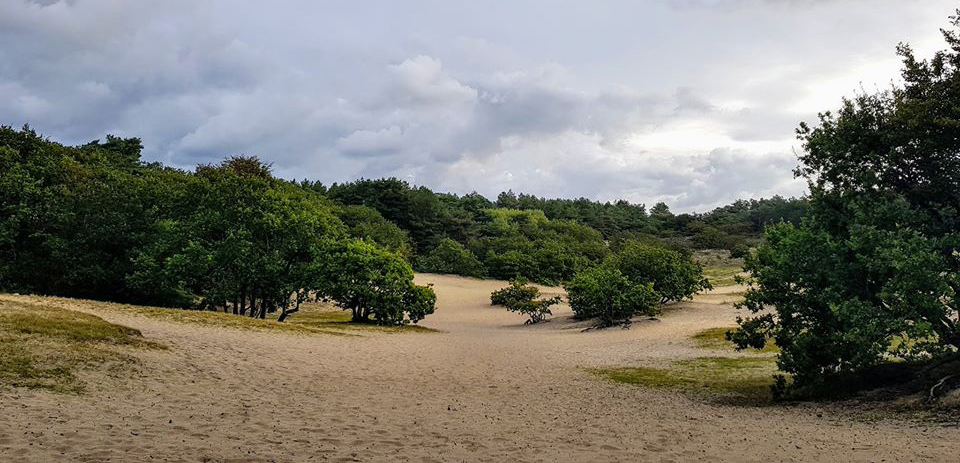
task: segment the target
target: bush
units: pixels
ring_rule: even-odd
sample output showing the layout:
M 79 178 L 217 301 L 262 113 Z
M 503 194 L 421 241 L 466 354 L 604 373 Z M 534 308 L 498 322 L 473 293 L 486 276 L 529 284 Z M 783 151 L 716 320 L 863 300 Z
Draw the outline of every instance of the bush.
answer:
M 731 247 L 734 243 L 735 239 L 727 233 L 717 228 L 707 226 L 692 236 L 692 241 L 696 248 L 701 249 L 726 249 Z
M 418 270 L 431 273 L 450 274 L 478 277 L 485 276 L 484 266 L 475 255 L 461 244 L 449 238 L 443 238 L 431 252 L 417 261 Z
M 598 318 L 600 326 L 610 326 L 629 322 L 635 314 L 654 315 L 659 313 L 659 303 L 661 296 L 654 290 L 653 283 L 636 283 L 627 278 L 619 269 L 608 264 L 578 273 L 565 287 L 570 305 L 578 319 Z
M 540 292 L 538 288 L 528 285 L 526 279 L 518 278 L 510 282 L 510 286 L 494 291 L 491 295 L 491 304 L 506 307 L 508 311 L 521 313 L 530 317 L 524 324 L 534 324 L 544 321 L 547 315 L 551 315 L 550 306 L 558 304 L 563 301 L 559 296 L 547 299 L 540 299 Z
M 660 295 L 662 303 L 686 299 L 701 290 L 712 288 L 708 280 L 703 277 L 701 264 L 694 262 L 691 258 L 676 251 L 657 246 L 634 241 L 626 242 L 620 251 L 608 258 L 607 264 L 619 269 L 624 277 L 636 284 L 651 283 L 655 291 Z
M 729 250 L 729 256 L 734 259 L 746 257 L 750 251 L 750 247 L 743 243 L 739 243 L 732 246 Z
M 548 307 L 558 304 L 563 300 L 558 296 L 552 298 L 527 301 L 519 301 L 507 306 L 507 311 L 516 312 L 529 316 L 525 324 L 534 324 L 539 323 L 545 320 L 547 315 L 553 315 Z
M 517 278 L 510 281 L 510 286 L 502 288 L 491 293 L 491 305 L 495 305 L 507 307 L 514 301 L 528 301 L 538 298 L 540 295 L 539 289 L 531 285 L 527 285 L 528 281 L 522 278 Z

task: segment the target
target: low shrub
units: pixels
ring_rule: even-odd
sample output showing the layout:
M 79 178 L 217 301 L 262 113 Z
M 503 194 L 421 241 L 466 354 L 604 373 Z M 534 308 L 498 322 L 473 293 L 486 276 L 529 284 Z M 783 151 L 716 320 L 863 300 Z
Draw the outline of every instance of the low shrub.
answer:
M 645 315 L 654 315 L 659 313 L 659 304 L 661 297 L 654 289 L 653 283 L 633 283 L 616 267 L 609 265 L 603 265 L 578 273 L 565 287 L 570 305 L 578 319 L 597 318 L 601 326 L 610 326 L 618 324 L 628 324 L 633 316 L 640 314 Z
M 510 281 L 510 285 L 495 291 L 491 293 L 491 305 L 495 305 L 507 307 L 511 302 L 515 301 L 532 300 L 538 298 L 540 295 L 539 289 L 531 285 L 527 285 L 528 281 L 522 278 L 517 278 Z
M 541 294 L 538 288 L 527 284 L 525 279 L 515 279 L 510 282 L 510 286 L 494 291 L 491 295 L 491 304 L 506 307 L 508 311 L 515 312 L 528 316 L 528 320 L 524 324 L 535 324 L 545 320 L 547 315 L 551 315 L 550 306 L 558 304 L 563 301 L 559 296 L 546 299 L 540 299 Z

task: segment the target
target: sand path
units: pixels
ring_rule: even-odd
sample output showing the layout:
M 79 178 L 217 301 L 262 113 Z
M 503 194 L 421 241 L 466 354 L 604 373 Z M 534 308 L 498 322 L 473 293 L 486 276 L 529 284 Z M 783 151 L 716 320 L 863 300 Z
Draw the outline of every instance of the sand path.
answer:
M 144 366 L 135 380 L 104 380 L 90 395 L 70 396 L 22 390 L 0 393 L 0 461 L 709 461 L 955 461 L 960 447 L 960 429 L 892 422 L 854 422 L 814 407 L 739 407 L 715 404 L 669 392 L 612 383 L 584 371 L 584 367 L 636 364 L 703 354 L 687 338 L 701 328 L 731 325 L 736 313 L 726 304 L 692 303 L 664 315 L 660 321 L 636 323 L 631 329 L 583 332 L 562 308 L 550 324 L 522 326 L 523 317 L 489 306 L 488 293 L 503 283 L 432 275 L 418 275 L 420 282 L 434 282 L 440 310 L 423 323 L 443 333 L 373 334 L 356 338 L 241 331 L 166 322 L 110 311 L 95 312 L 105 319 L 142 329 L 145 336 L 169 344 L 170 350 L 138 353 Z

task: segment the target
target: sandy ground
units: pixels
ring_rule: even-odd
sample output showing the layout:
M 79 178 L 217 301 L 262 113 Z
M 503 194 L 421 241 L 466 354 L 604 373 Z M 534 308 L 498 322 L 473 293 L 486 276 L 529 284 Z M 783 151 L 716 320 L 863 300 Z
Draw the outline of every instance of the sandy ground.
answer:
M 561 308 L 550 323 L 525 327 L 521 316 L 489 306 L 489 293 L 503 283 L 421 274 L 417 280 L 436 284 L 439 310 L 423 323 L 443 333 L 372 334 L 357 338 L 242 331 L 173 323 L 108 311 L 95 312 L 105 319 L 141 329 L 146 337 L 169 344 L 170 350 L 138 353 L 143 365 L 135 379 L 104 378 L 85 396 L 69 396 L 23 390 L 0 392 L 0 461 L 702 461 L 956 461 L 960 445 L 960 429 L 895 421 L 856 422 L 810 405 L 797 407 L 741 407 L 719 404 L 670 392 L 614 383 L 583 371 L 591 366 L 632 365 L 703 355 L 687 338 L 702 328 L 731 325 L 736 312 L 713 297 L 668 312 L 658 321 L 643 321 L 628 329 L 581 332 L 583 326 L 569 320 L 569 309 Z

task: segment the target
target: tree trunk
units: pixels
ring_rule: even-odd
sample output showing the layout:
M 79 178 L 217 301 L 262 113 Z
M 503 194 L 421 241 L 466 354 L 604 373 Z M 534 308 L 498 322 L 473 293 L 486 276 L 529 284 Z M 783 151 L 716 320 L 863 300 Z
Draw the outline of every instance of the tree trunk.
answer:
M 280 315 L 277 320 L 279 322 L 284 322 L 286 318 L 290 315 L 299 311 L 299 303 L 297 303 L 297 306 L 289 310 L 284 307 Z
M 246 299 L 247 298 L 246 291 L 246 286 L 242 286 L 240 296 L 240 306 L 239 315 L 243 316 L 246 312 L 247 308 Z

